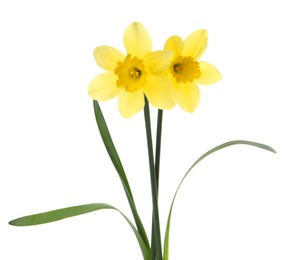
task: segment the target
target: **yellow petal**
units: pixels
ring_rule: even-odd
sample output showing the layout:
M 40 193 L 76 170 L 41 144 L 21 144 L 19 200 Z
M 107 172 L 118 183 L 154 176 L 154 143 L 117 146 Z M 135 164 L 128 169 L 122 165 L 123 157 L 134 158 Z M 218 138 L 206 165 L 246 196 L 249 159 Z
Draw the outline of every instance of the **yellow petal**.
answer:
M 101 46 L 94 49 L 94 56 L 97 63 L 100 67 L 108 71 L 113 71 L 116 67 L 118 62 L 124 60 L 125 56 L 123 53 L 116 49 L 112 47 L 108 46 Z
M 145 53 L 152 50 L 152 42 L 149 34 L 142 24 L 137 22 L 134 22 L 130 25 L 129 25 L 124 34 L 124 44 L 128 55 L 129 54 L 130 54 L 139 58 L 142 58 Z
M 182 56 L 189 56 L 193 58 L 194 60 L 198 60 L 201 57 L 205 50 L 207 46 L 208 40 L 208 34 L 206 30 L 199 30 L 195 32 L 188 36 L 184 42 L 184 47 L 182 51 Z
M 175 97 L 176 91 L 175 87 L 173 83 L 170 79 L 165 76 L 161 76 L 148 75 L 147 81 L 144 86 L 143 90 L 147 98 L 152 105 L 160 109 L 170 109 L 174 107 L 175 103 Z
M 217 69 L 212 65 L 206 62 L 199 62 L 200 71 L 201 75 L 200 76 L 197 80 L 198 83 L 206 85 L 215 83 L 221 79 L 221 75 Z
M 95 77 L 90 83 L 88 87 L 88 92 L 92 99 L 101 101 L 105 101 L 113 98 L 119 94 L 120 90 L 116 84 L 117 77 L 112 73 L 104 73 Z
M 179 106 L 184 110 L 188 112 L 193 112 L 198 105 L 200 100 L 200 91 L 198 87 L 194 82 L 192 83 L 188 83 L 179 83 L 178 86 L 176 94 L 176 100 Z
M 167 40 L 164 47 L 165 50 L 172 50 L 174 52 L 173 59 L 175 59 L 180 55 L 181 55 L 182 50 L 184 45 L 183 40 L 178 36 L 172 36 L 167 39 Z
M 144 64 L 146 67 L 147 72 L 155 74 L 162 73 L 170 66 L 172 61 L 173 53 L 172 51 L 158 51 L 154 52 L 151 52 L 144 56 L 143 61 L 144 59 Z
M 133 92 L 129 92 L 124 90 L 120 93 L 118 101 L 118 107 L 123 117 L 128 118 L 132 116 L 138 112 L 141 111 L 144 106 L 144 95 L 142 90 L 140 90 Z

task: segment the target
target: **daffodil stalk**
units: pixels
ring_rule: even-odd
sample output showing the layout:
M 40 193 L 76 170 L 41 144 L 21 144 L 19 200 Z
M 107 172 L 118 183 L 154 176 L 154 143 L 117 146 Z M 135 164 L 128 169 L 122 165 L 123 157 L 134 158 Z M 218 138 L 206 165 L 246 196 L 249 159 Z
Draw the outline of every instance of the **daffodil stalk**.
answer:
M 152 51 L 152 42 L 148 32 L 141 23 L 135 22 L 127 27 L 123 36 L 126 54 L 110 46 L 100 46 L 94 49 L 94 56 L 98 65 L 107 71 L 93 78 L 88 87 L 88 91 L 93 101 L 94 112 L 98 128 L 105 147 L 121 182 L 126 195 L 135 224 L 122 212 L 114 206 L 104 203 L 95 203 L 69 207 L 23 217 L 10 221 L 10 225 L 21 226 L 38 225 L 104 209 L 110 209 L 118 211 L 128 223 L 136 238 L 144 260 L 169 260 L 169 243 L 171 220 L 174 202 L 180 187 L 193 168 L 201 161 L 213 153 L 229 146 L 240 144 L 255 146 L 275 153 L 274 149 L 266 145 L 254 142 L 242 140 L 230 141 L 217 146 L 205 153 L 195 161 L 187 171 L 177 188 L 170 206 L 164 239 L 163 249 L 162 247 L 158 199 L 159 189 L 159 177 L 161 146 L 163 111 L 170 109 L 177 105 L 187 112 L 194 112 L 200 101 L 200 91 L 197 83 L 205 85 L 211 84 L 220 80 L 221 76 L 217 69 L 211 64 L 199 60 L 207 47 L 208 37 L 206 30 L 199 30 L 189 35 L 184 41 L 178 36 L 170 36 L 165 43 L 164 50 Z M 128 179 L 114 144 L 106 122 L 98 102 L 109 100 L 118 96 L 118 107 L 122 117 L 129 118 L 144 109 L 144 114 L 152 196 L 152 217 L 151 246 L 143 224 L 138 212 Z M 154 157 L 149 104 L 158 109 L 155 157 Z
M 157 121 L 156 141 L 155 161 L 155 176 L 156 186 L 157 196 L 157 200 L 158 202 L 159 188 L 159 176 L 160 164 L 161 144 L 162 126 L 163 114 L 163 110 L 159 109 L 158 108 Z M 151 255 L 151 259 L 156 259 L 156 255 L 155 238 L 155 229 L 154 220 L 152 223 L 152 229 L 151 250 L 152 248 Z M 154 219 L 154 214 L 153 217 Z
M 158 203 L 158 192 L 157 179 L 154 160 L 153 149 L 151 129 L 150 115 L 149 108 L 149 103 L 146 97 L 145 96 L 145 101 L 144 112 L 146 132 L 148 152 L 149 161 L 150 175 L 151 185 L 152 197 L 153 209 L 152 232 L 152 239 L 154 239 L 151 249 L 151 259 L 163 260 L 162 259 L 161 236 L 160 227 L 160 223 Z
M 162 127 L 163 114 L 163 110 L 159 109 L 158 110 L 157 119 L 157 123 L 156 140 L 156 144 L 155 161 L 155 171 L 156 175 L 157 193 L 159 190 L 159 179 L 160 163 L 161 145 Z

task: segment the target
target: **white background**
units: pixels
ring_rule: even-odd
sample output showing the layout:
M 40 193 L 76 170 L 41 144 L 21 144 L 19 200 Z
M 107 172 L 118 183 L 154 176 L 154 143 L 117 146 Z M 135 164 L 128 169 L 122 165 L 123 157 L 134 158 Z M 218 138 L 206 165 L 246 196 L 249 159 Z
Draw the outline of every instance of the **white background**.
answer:
M 122 38 L 124 30 L 132 21 L 140 21 L 148 30 L 153 40 L 154 50 L 161 49 L 169 36 L 176 34 L 184 38 L 197 29 L 206 28 L 209 33 L 209 45 L 202 59 L 213 64 L 221 71 L 223 79 L 215 85 L 201 86 L 202 100 L 195 113 L 189 114 L 177 108 L 164 113 L 160 194 L 160 206 L 162 233 L 164 234 L 167 214 L 174 191 L 185 172 L 200 155 L 218 144 L 235 139 L 244 139 L 265 143 L 277 149 L 278 155 L 247 146 L 232 147 L 211 156 L 201 163 L 186 180 L 179 193 L 175 204 L 170 236 L 170 259 L 219 260 L 286 259 L 286 196 L 285 79 L 285 20 L 284 0 L 260 1 L 249 0 L 233 1 L 196 0 L 156 1 L 30 1 L 4 1 L 0 2 L 0 120 L 0 260 L 32 259 L 142 259 L 135 237 L 123 218 L 118 213 L 109 210 L 97 212 L 46 225 L 18 228 L 7 225 L 9 220 L 22 216 L 64 207 L 95 202 L 104 202 L 114 205 L 132 218 L 121 185 L 100 138 L 94 118 L 92 103 L 87 93 L 87 85 L 94 76 L 102 72 L 93 59 L 93 49 L 100 45 L 110 45 L 124 51 Z M 142 112 L 127 120 L 121 117 L 115 100 L 100 104 L 129 179 L 142 220 L 150 234 L 151 202 L 145 132 Z M 156 110 L 152 108 L 152 119 L 156 119 Z

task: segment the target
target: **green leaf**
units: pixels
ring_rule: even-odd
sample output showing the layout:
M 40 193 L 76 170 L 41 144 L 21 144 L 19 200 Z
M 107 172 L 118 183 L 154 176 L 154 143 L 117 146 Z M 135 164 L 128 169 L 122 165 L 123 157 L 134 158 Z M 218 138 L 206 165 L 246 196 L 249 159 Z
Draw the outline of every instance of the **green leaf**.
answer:
M 134 200 L 133 199 L 132 193 L 130 188 L 129 183 L 120 159 L 113 142 L 108 128 L 101 110 L 99 104 L 95 99 L 93 102 L 95 115 L 99 131 L 107 151 L 114 166 L 118 173 L 124 187 L 124 188 L 129 195 L 130 199 Z
M 128 223 L 132 229 L 136 237 L 142 253 L 145 260 L 150 260 L 150 249 L 146 245 L 144 241 L 136 228 L 132 223 L 121 211 L 114 207 L 108 204 L 102 203 L 92 203 L 94 204 L 89 204 L 64 208 L 37 214 L 27 216 L 16 219 L 9 222 L 10 225 L 17 226 L 27 226 L 43 224 L 60 220 L 67 218 L 76 216 L 84 214 L 103 209 L 112 209 L 118 211 L 125 219 Z
M 144 227 L 137 211 L 129 183 L 120 159 L 112 140 L 111 136 L 104 118 L 99 105 L 97 101 L 93 100 L 94 111 L 99 131 L 101 135 L 104 144 L 111 160 L 118 174 L 124 189 L 131 209 L 137 228 L 143 239 L 147 247 L 150 248 L 149 241 Z
M 169 240 L 170 226 L 172 211 L 175 199 L 180 187 L 187 176 L 194 167 L 207 156 L 217 151 L 222 149 L 233 145 L 242 144 L 254 146 L 275 153 L 277 152 L 272 148 L 266 145 L 254 142 L 242 140 L 234 140 L 236 141 L 232 141 L 224 143 L 210 150 L 197 159 L 194 163 L 188 170 L 184 176 L 179 184 L 177 189 L 174 195 L 169 212 L 165 235 L 164 246 L 164 255 L 163 259 L 165 260 L 169 260 Z

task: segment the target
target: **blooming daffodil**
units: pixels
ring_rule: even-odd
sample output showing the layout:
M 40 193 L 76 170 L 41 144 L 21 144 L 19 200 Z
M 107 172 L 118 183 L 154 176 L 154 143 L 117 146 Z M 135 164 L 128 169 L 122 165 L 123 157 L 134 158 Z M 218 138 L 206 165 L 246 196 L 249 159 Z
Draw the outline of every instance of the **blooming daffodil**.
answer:
M 95 77 L 90 83 L 88 87 L 89 95 L 95 100 L 103 101 L 112 99 L 118 95 L 118 107 L 123 117 L 129 118 L 141 110 L 144 106 L 144 96 L 146 96 L 149 102 L 154 106 L 160 109 L 171 109 L 175 104 L 175 89 L 170 78 L 166 77 L 165 72 L 170 66 L 173 55 L 173 51 L 167 50 L 152 52 L 152 42 L 148 32 L 141 23 L 135 22 L 128 26 L 124 34 L 124 43 L 127 54 L 126 55 L 114 48 L 109 46 L 102 46 L 95 48 L 94 53 L 95 60 L 99 66 L 108 71 Z
M 171 50 L 174 52 L 172 62 L 168 73 L 173 82 L 176 87 L 176 103 L 184 110 L 188 112 L 193 112 L 198 105 L 200 100 L 200 92 L 197 83 L 205 85 L 212 84 L 220 80 L 221 76 L 218 70 L 212 65 L 206 62 L 198 61 L 203 54 L 207 46 L 208 38 L 207 30 L 198 30 L 187 37 L 184 42 L 179 36 L 171 36 L 166 42 L 164 48 L 166 50 Z

